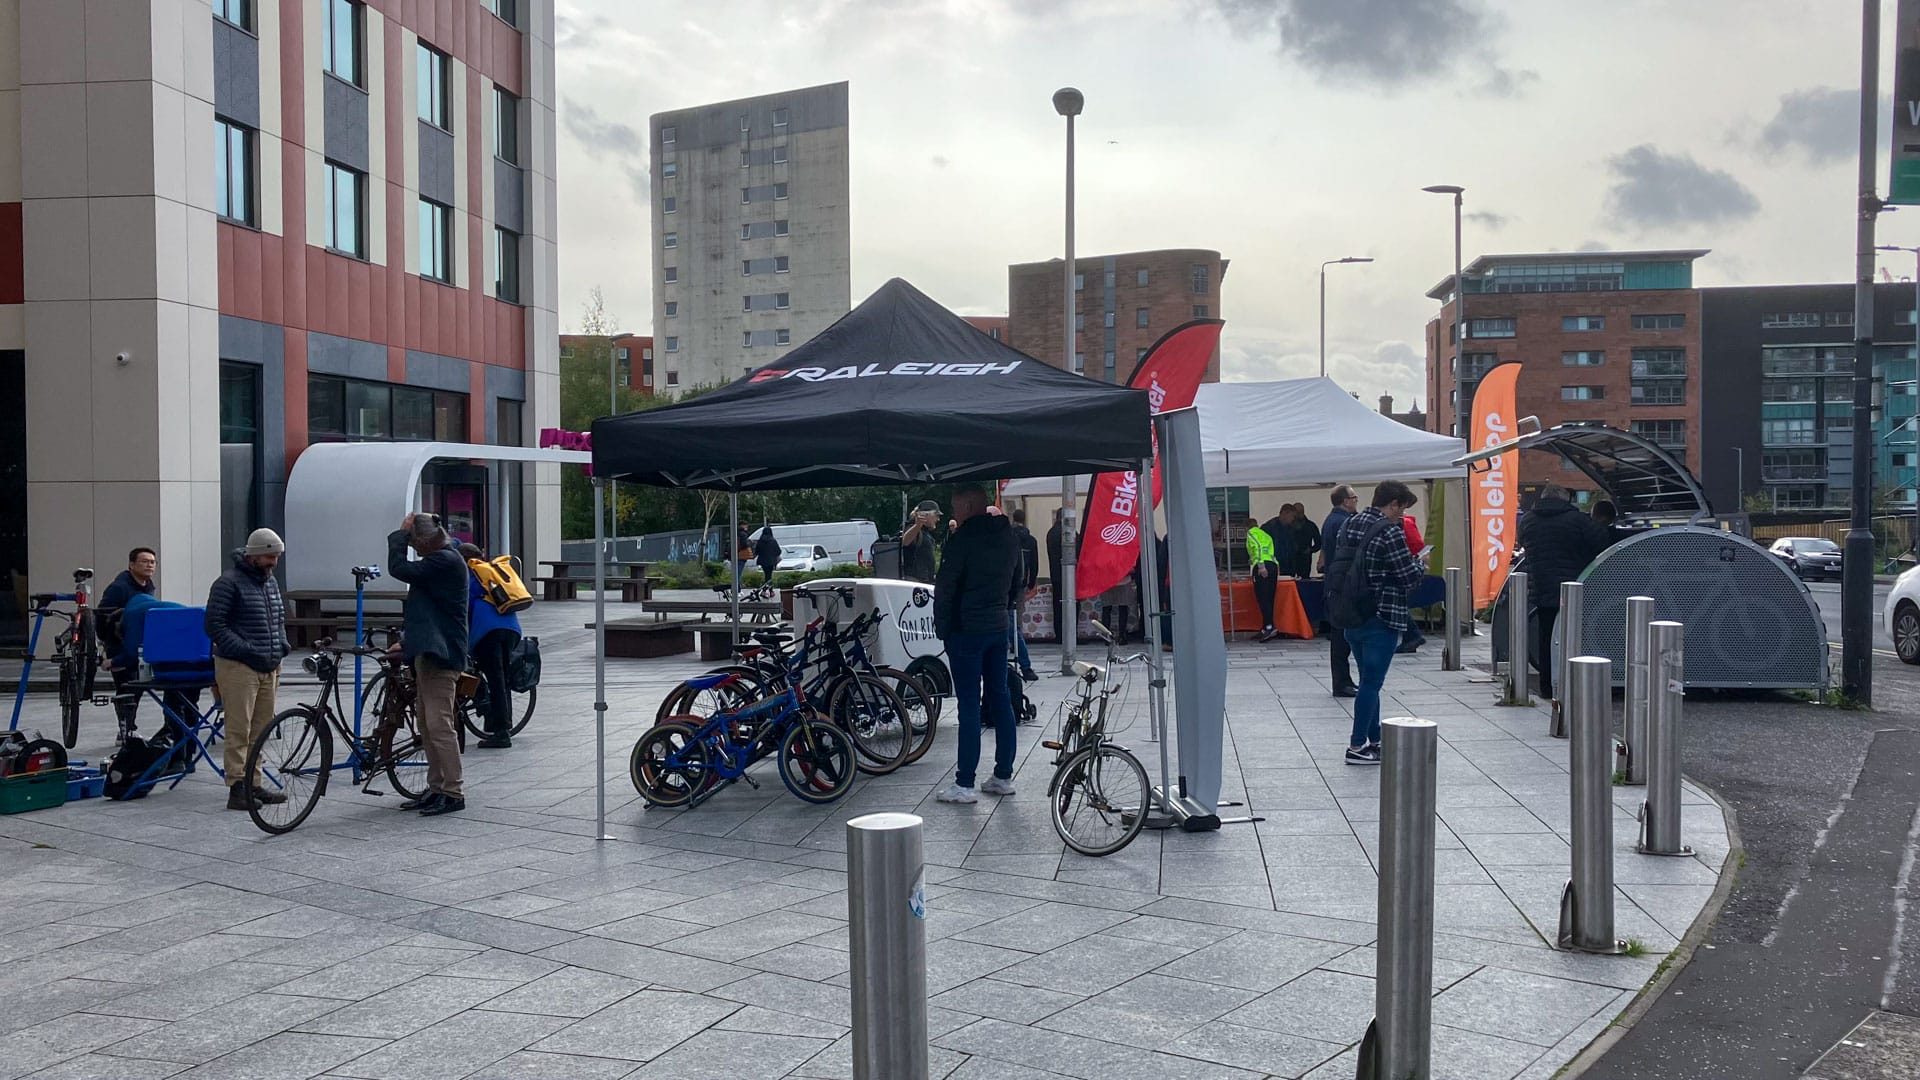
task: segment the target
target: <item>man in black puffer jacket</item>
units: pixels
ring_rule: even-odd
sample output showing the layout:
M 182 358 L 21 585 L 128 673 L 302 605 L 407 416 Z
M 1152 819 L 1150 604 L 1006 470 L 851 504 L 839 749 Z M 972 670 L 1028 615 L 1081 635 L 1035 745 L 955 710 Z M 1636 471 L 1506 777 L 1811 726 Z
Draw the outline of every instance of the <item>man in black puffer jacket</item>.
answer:
M 1532 660 L 1538 671 L 1542 697 L 1554 698 L 1551 646 L 1553 627 L 1559 613 L 1561 583 L 1575 580 L 1610 541 L 1606 529 L 1572 504 L 1567 488 L 1551 484 L 1544 487 L 1532 510 L 1521 518 L 1517 538 L 1526 555 L 1523 568 L 1528 574 L 1532 605 L 1537 617 Z
M 937 795 L 940 802 L 975 803 L 974 779 L 979 760 L 983 707 L 994 726 L 996 738 L 994 775 L 980 786 L 987 794 L 1010 795 L 1017 731 L 1007 680 L 1006 654 L 1010 613 L 1025 590 L 1022 555 L 1008 518 L 987 512 L 987 499 L 981 488 L 967 484 L 956 489 L 951 503 L 957 527 L 945 543 L 935 585 L 934 616 L 936 631 L 945 644 L 958 705 L 960 747 L 955 783 Z
M 261 803 L 284 802 L 285 795 L 252 782 L 259 778 L 245 776 L 246 759 L 256 731 L 275 716 L 279 666 L 289 649 L 285 631 L 285 606 L 273 572 L 285 550 L 282 539 L 270 529 L 260 528 L 251 534 L 245 547 L 234 552 L 232 565 L 211 587 L 206 604 L 204 625 L 211 643 L 216 681 L 224 711 L 223 766 L 229 789 L 228 810 L 247 810 Z

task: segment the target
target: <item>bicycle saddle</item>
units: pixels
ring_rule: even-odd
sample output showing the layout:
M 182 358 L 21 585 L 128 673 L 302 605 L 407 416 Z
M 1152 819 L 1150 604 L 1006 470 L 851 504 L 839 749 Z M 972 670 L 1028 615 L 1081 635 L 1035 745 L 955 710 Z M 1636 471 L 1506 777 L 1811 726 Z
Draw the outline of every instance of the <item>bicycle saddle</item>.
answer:
M 693 677 L 686 680 L 685 685 L 690 688 L 697 691 L 712 689 L 735 681 L 739 677 L 731 673 L 712 673 Z
M 1089 682 L 1099 682 L 1104 676 L 1104 671 L 1101 666 L 1083 661 L 1075 661 L 1072 665 L 1072 669 L 1075 676 Z
M 793 641 L 793 635 L 789 632 L 782 630 L 758 631 L 750 635 L 752 639 L 765 645 L 773 646 L 787 643 Z

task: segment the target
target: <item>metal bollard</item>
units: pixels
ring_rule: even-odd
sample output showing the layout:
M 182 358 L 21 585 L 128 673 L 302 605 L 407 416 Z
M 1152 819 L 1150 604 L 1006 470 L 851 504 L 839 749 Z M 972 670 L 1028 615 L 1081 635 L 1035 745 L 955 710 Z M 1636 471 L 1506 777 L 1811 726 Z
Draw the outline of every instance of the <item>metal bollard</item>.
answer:
M 852 1065 L 854 1080 L 928 1080 L 929 1066 L 922 818 L 908 813 L 874 813 L 848 821 L 848 895 L 852 1016 Z
M 1646 750 L 1648 782 L 1647 796 L 1640 814 L 1640 835 L 1636 850 L 1647 855 L 1689 856 L 1694 852 L 1680 841 L 1682 820 L 1680 731 L 1684 678 L 1684 625 L 1673 621 L 1655 621 L 1648 628 L 1650 670 Z
M 1569 674 L 1568 659 L 1583 654 L 1583 622 L 1584 586 L 1578 582 L 1563 582 L 1561 586 L 1559 616 L 1561 637 L 1560 660 L 1554 665 L 1555 683 L 1558 695 L 1551 701 L 1550 736 L 1556 738 L 1568 738 L 1568 727 L 1565 706 Z
M 1431 1076 L 1433 958 L 1437 756 L 1437 724 L 1413 718 L 1393 718 L 1382 722 L 1382 763 L 1379 877 L 1377 899 L 1376 1013 L 1361 1043 L 1356 1080 L 1425 1080 Z
M 1446 633 L 1442 655 L 1442 671 L 1460 671 L 1463 667 L 1461 648 L 1461 620 L 1463 597 L 1467 591 L 1463 584 L 1464 570 L 1459 567 L 1447 567 L 1444 572 L 1445 589 Z
M 1527 683 L 1529 666 L 1529 581 L 1526 572 L 1514 572 L 1508 576 L 1506 605 L 1508 646 L 1508 679 L 1500 704 L 1504 706 L 1525 706 L 1531 704 Z
M 1569 660 L 1569 681 L 1565 695 L 1571 731 L 1571 875 L 1562 897 L 1557 947 L 1562 949 L 1598 953 L 1620 953 L 1626 945 L 1614 938 L 1612 779 L 1610 704 L 1611 661 L 1603 657 L 1578 656 Z
M 1623 739 L 1625 747 L 1625 782 L 1630 785 L 1646 784 L 1646 757 L 1644 749 L 1647 738 L 1647 715 L 1650 677 L 1648 647 L 1648 626 L 1653 618 L 1655 599 L 1644 596 L 1628 597 L 1626 608 Z

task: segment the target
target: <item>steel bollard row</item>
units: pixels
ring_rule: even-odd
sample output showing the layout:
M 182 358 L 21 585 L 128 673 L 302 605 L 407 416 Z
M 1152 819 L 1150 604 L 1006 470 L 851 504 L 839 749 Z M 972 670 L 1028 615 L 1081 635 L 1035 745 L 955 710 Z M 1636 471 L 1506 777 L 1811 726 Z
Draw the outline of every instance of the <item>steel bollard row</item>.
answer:
M 1508 648 L 1508 666 L 1507 679 L 1499 705 L 1506 706 L 1525 706 L 1531 704 L 1527 683 L 1529 667 L 1529 580 L 1526 572 L 1515 572 L 1508 575 L 1506 605 Z
M 1648 627 L 1653 618 L 1655 599 L 1644 596 L 1628 597 L 1626 611 L 1623 737 L 1625 755 L 1625 783 L 1636 786 L 1646 784 L 1646 758 L 1648 694 L 1650 679 L 1648 645 Z
M 1446 622 L 1446 632 L 1442 654 L 1442 671 L 1458 671 L 1463 669 L 1461 645 L 1461 615 L 1465 610 L 1461 604 L 1470 602 L 1462 599 L 1468 591 L 1464 583 L 1465 571 L 1459 567 L 1449 567 L 1444 570 Z
M 1614 937 L 1613 821 L 1612 816 L 1611 660 L 1603 657 L 1580 656 L 1569 660 L 1569 682 L 1565 692 L 1570 724 L 1571 874 L 1562 898 L 1557 944 L 1560 949 L 1609 954 L 1624 952 L 1625 944 Z
M 1640 834 L 1636 850 L 1647 855 L 1688 856 L 1694 851 L 1680 842 L 1682 825 L 1680 731 L 1684 681 L 1684 625 L 1673 621 L 1655 621 L 1648 628 L 1650 673 L 1646 749 L 1648 791 L 1640 813 Z
M 848 894 L 852 1020 L 852 1065 L 854 1080 L 927 1080 L 929 1075 L 923 826 L 920 816 L 904 813 L 875 813 L 851 819 L 846 826 L 848 845 Z
M 1563 582 L 1561 586 L 1559 614 L 1561 642 L 1560 657 L 1554 668 L 1555 684 L 1559 695 L 1550 702 L 1550 736 L 1556 738 L 1568 738 L 1568 731 L 1565 705 L 1570 671 L 1568 659 L 1583 654 L 1584 585 L 1579 582 Z M 1551 661 L 1549 657 L 1542 657 L 1543 661 Z
M 1393 718 L 1382 722 L 1380 869 L 1377 898 L 1376 1011 L 1361 1043 L 1356 1080 L 1424 1080 L 1431 1076 L 1432 1038 L 1432 1003 L 1437 763 L 1437 724 L 1413 718 Z

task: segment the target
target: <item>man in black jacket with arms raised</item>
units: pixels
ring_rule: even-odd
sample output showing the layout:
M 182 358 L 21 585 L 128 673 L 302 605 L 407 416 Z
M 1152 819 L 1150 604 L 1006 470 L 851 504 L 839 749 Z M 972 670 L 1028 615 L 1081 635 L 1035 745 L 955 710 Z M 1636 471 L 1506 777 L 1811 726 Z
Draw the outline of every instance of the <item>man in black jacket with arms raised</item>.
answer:
M 465 810 L 462 765 L 453 712 L 458 680 L 466 665 L 468 645 L 468 568 L 436 515 L 406 514 L 399 529 L 388 536 L 388 573 L 410 586 L 403 605 L 403 656 L 414 668 L 418 716 L 427 760 L 428 794 L 400 805 L 428 817 Z M 406 558 L 409 546 L 421 556 L 416 562 Z

